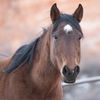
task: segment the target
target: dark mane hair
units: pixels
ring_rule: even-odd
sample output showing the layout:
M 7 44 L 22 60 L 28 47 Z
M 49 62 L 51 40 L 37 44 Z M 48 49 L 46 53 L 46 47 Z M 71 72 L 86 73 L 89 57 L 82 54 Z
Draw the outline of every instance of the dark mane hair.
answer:
M 11 72 L 18 67 L 19 67 L 27 62 L 31 65 L 32 64 L 33 56 L 33 55 L 35 51 L 36 45 L 37 47 L 37 41 L 38 43 L 39 39 L 38 37 L 37 39 L 29 44 L 25 45 L 24 45 L 17 50 L 13 56 L 9 64 L 7 69 L 3 70 L 3 72 L 9 72 L 7 73 Z
M 57 19 L 53 25 L 53 31 L 55 31 L 60 23 L 63 22 L 67 22 L 68 24 L 72 24 L 71 25 L 82 33 L 82 31 L 78 21 L 75 19 L 77 18 L 75 18 L 71 15 L 65 14 L 61 14 L 60 18 L 58 20 Z

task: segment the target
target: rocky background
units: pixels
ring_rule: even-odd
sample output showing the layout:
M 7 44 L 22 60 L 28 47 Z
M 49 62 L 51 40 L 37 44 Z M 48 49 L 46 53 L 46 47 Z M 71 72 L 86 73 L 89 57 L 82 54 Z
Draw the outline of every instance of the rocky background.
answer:
M 42 32 L 42 27 L 49 27 L 47 26 L 51 24 L 50 15 L 49 17 L 50 9 L 51 5 L 56 2 L 58 5 L 59 9 L 63 12 L 72 14 L 77 7 L 80 2 L 83 5 L 84 9 L 84 16 L 82 22 L 80 23 L 84 34 L 84 37 L 81 42 L 82 44 L 82 50 L 81 48 L 82 53 L 81 64 L 80 63 L 81 68 L 81 72 L 79 76 L 81 76 L 78 78 L 84 78 L 91 77 L 95 76 L 100 75 L 100 0 L 0 0 L 0 56 L 1 54 L 0 58 L 13 55 L 16 50 L 22 45 L 30 42 L 40 35 Z M 99 82 L 97 83 L 88 84 L 84 84 L 76 86 L 72 86 L 64 88 L 64 100 L 100 100 L 100 84 Z

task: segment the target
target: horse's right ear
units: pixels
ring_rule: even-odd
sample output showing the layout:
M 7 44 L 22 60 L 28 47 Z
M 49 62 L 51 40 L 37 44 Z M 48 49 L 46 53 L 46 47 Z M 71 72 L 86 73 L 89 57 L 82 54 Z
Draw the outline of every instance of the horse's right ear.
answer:
M 77 20 L 79 23 L 82 19 L 83 15 L 83 7 L 80 3 L 77 9 L 76 9 L 73 15 Z
M 53 4 L 50 11 L 50 16 L 53 24 L 57 19 L 61 18 L 60 17 L 60 12 L 58 8 L 57 7 L 56 3 L 54 4 Z

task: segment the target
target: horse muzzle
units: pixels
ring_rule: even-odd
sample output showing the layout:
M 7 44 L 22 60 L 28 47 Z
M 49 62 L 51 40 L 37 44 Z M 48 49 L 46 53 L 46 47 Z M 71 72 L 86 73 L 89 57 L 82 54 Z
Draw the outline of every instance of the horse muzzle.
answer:
M 68 68 L 66 65 L 65 65 L 62 71 L 64 78 L 63 76 L 63 81 L 66 83 L 74 83 L 78 74 L 79 74 L 80 70 L 79 66 L 76 66 L 73 70 Z

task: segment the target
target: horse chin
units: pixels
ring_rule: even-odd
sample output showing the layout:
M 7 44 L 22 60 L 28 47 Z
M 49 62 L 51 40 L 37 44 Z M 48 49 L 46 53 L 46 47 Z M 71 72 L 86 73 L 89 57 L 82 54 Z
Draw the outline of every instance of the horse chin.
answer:
M 76 80 L 75 79 L 71 80 L 64 79 L 63 81 L 66 83 L 75 83 Z

